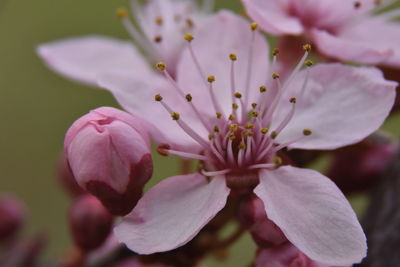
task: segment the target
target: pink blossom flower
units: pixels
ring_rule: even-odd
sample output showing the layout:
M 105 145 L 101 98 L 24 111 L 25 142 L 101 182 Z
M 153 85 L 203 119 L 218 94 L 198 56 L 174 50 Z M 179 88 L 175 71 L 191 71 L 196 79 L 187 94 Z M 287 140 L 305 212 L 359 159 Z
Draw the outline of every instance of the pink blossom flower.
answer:
M 145 71 L 151 73 L 153 69 L 148 65 L 146 57 L 152 62 L 156 60 L 163 60 L 170 65 L 172 71 L 184 44 L 180 36 L 185 32 L 193 30 L 203 20 L 213 7 L 213 0 L 204 0 L 201 8 L 193 1 L 169 0 L 151 0 L 143 7 L 139 5 L 137 0 L 131 1 L 135 24 L 131 22 L 127 15 L 127 11 L 123 9 L 119 10 L 118 14 L 124 27 L 135 41 L 136 46 L 129 41 L 97 35 L 70 38 L 65 40 L 50 42 L 39 46 L 37 52 L 50 69 L 73 80 L 93 86 L 97 86 L 96 76 L 106 71 L 125 71 L 129 70 L 133 73 Z M 145 51 L 145 58 L 138 50 Z
M 272 64 L 268 62 L 268 46 L 265 40 L 256 30 L 257 24 L 248 25 L 245 20 L 227 11 L 223 11 L 206 22 L 194 35 L 185 35 L 188 45 L 179 62 L 175 80 L 169 75 L 167 66 L 163 63 L 156 64 L 165 76 L 155 79 L 151 76 L 118 72 L 102 75 L 99 84 L 110 90 L 125 109 L 144 118 L 158 129 L 159 134 L 153 136 L 160 145 L 158 150 L 164 154 L 201 160 L 204 169 L 198 173 L 170 177 L 149 190 L 134 209 L 114 230 L 117 238 L 135 252 L 145 254 L 171 250 L 187 243 L 224 207 L 231 191 L 253 192 L 263 201 L 268 218 L 280 228 L 287 238 L 292 243 L 311 259 L 331 265 L 349 265 L 360 261 L 366 254 L 366 240 L 355 214 L 344 196 L 332 181 L 316 171 L 281 165 L 276 153 L 283 148 L 316 149 L 333 149 L 357 142 L 379 128 L 392 107 L 395 97 L 395 83 L 386 81 L 379 70 L 374 68 L 344 66 L 340 64 L 324 64 L 299 70 L 305 64 L 310 66 L 311 62 L 305 60 L 311 47 L 306 44 L 304 56 L 288 78 L 283 82 L 274 71 L 276 52 Z
M 188 44 L 179 61 L 175 79 L 169 75 L 168 66 L 163 63 L 156 64 L 165 76 L 156 78 L 145 73 L 117 72 L 105 74 L 98 80 L 100 85 L 110 90 L 125 109 L 144 118 L 159 131 L 153 136 L 159 144 L 159 151 L 164 154 L 201 160 L 203 168 L 199 173 L 175 176 L 164 180 L 146 193 L 134 209 L 115 229 L 116 237 L 136 253 L 147 254 L 171 250 L 188 243 L 224 206 L 231 191 L 253 192 L 263 201 L 268 218 L 280 228 L 290 242 L 311 259 L 330 265 L 349 265 L 360 261 L 366 254 L 366 243 L 365 236 L 349 203 L 333 182 L 316 171 L 281 165 L 277 152 L 283 148 L 316 149 L 332 149 L 358 142 L 380 127 L 392 107 L 395 97 L 395 83 L 386 81 L 378 69 L 367 67 L 352 67 L 339 64 L 323 64 L 300 71 L 304 64 L 310 66 L 312 62 L 306 61 L 310 47 L 306 45 L 304 56 L 288 78 L 283 82 L 274 71 L 276 52 L 272 64 L 268 62 L 268 46 L 264 38 L 256 30 L 257 24 L 248 25 L 245 20 L 227 11 L 223 11 L 210 19 L 196 31 L 194 37 L 189 34 L 185 35 Z
M 399 15 L 398 10 L 377 15 L 373 14 L 383 1 L 369 0 L 354 1 L 344 0 L 288 0 L 276 1 L 254 0 L 242 0 L 247 12 L 253 20 L 259 23 L 261 28 L 267 32 L 276 35 L 305 35 L 314 43 L 322 54 L 343 61 L 352 61 L 365 64 L 380 64 L 395 67 L 400 67 L 400 24 L 391 20 Z
M 152 175 L 153 168 L 150 147 L 150 141 L 146 131 L 147 126 L 139 119 L 125 112 L 109 107 L 103 107 L 95 110 L 75 121 L 66 134 L 64 145 L 68 163 L 78 184 L 93 195 L 99 198 L 112 214 L 119 215 L 124 215 L 130 212 L 141 196 L 143 188 Z
M 322 264 L 314 261 L 301 252 L 296 247 L 289 243 L 284 244 L 279 246 L 260 249 L 257 255 L 255 267 L 259 267 L 328 267 L 328 265 Z

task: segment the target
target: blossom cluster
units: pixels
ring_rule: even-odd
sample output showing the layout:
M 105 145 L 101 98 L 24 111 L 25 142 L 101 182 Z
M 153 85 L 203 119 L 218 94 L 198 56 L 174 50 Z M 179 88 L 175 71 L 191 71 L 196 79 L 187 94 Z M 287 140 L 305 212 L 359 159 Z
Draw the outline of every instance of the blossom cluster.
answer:
M 385 169 L 396 149 L 395 144 L 374 142 L 370 136 L 376 132 L 389 115 L 395 102 L 397 83 L 386 79 L 379 67 L 400 68 L 400 24 L 393 20 L 399 15 L 397 11 L 378 12 L 391 4 L 384 1 L 314 0 L 285 0 L 281 1 L 241 0 L 248 18 L 227 10 L 214 11 L 212 1 L 150 0 L 143 4 L 132 0 L 131 11 L 119 8 L 117 15 L 133 42 L 97 35 L 78 37 L 42 44 L 37 49 L 37 53 L 49 68 L 69 79 L 111 92 L 124 111 L 111 107 L 99 107 L 75 121 L 66 133 L 63 159 L 60 166 L 64 187 L 75 198 L 69 213 L 70 229 L 80 256 L 72 259 L 76 263 L 93 263 L 116 250 L 125 247 L 129 252 L 125 258 L 114 257 L 113 266 L 201 266 L 205 257 L 218 250 L 227 248 L 246 232 L 250 233 L 258 248 L 253 264 L 258 267 L 295 267 L 349 266 L 362 261 L 367 254 L 366 237 L 356 215 L 344 194 L 371 184 Z M 152 152 L 180 158 L 183 164 L 196 164 L 196 172 L 190 173 L 185 170 L 175 176 L 166 178 L 144 193 L 144 188 L 158 165 L 152 161 Z M 332 179 L 317 171 L 306 167 L 312 160 L 331 150 L 335 158 L 329 171 Z M 237 231 L 225 241 L 218 234 L 231 221 L 238 225 Z M 265 35 L 276 36 L 278 47 L 271 49 Z

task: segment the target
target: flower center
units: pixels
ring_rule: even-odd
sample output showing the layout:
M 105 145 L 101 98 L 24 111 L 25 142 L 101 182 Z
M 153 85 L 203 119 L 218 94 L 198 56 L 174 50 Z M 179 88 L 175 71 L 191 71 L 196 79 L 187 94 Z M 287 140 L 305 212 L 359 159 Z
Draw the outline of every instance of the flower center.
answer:
M 179 126 L 203 148 L 201 153 L 197 154 L 174 150 L 167 145 L 160 146 L 158 150 L 161 154 L 177 156 L 201 160 L 203 166 L 202 173 L 207 176 L 241 173 L 241 172 L 263 168 L 274 168 L 283 162 L 276 154 L 280 150 L 295 142 L 312 134 L 310 129 L 303 129 L 298 138 L 285 143 L 279 143 L 275 140 L 294 116 L 297 99 L 293 97 L 286 100 L 289 108 L 287 113 L 279 123 L 270 130 L 273 116 L 282 101 L 283 93 L 304 64 L 309 68 L 313 63 L 306 59 L 311 49 L 311 45 L 304 45 L 305 54 L 283 85 L 279 74 L 274 72 L 277 57 L 279 52 L 276 48 L 273 52 L 273 60 L 269 82 L 274 85 L 269 89 L 264 85 L 259 86 L 259 93 L 258 102 L 249 103 L 249 95 L 253 56 L 253 45 L 258 24 L 252 23 L 251 27 L 252 35 L 247 63 L 246 84 L 243 94 L 236 91 L 235 82 L 235 63 L 238 57 L 233 53 L 228 56 L 231 61 L 230 73 L 232 102 L 230 114 L 225 114 L 214 92 L 213 84 L 217 78 L 212 75 L 206 77 L 201 67 L 191 44 L 194 38 L 191 34 L 185 34 L 184 38 L 187 42 L 190 54 L 199 74 L 203 79 L 204 85 L 208 90 L 216 116 L 215 118 L 208 118 L 201 114 L 196 106 L 192 103 L 193 98 L 191 94 L 186 94 L 168 72 L 166 64 L 162 62 L 157 63 L 156 67 L 162 72 L 171 85 L 191 109 L 209 134 L 207 138 L 201 136 L 184 121 L 180 114 L 176 112 L 165 102 L 160 94 L 155 95 L 155 100 L 162 104 Z M 302 90 L 306 87 L 308 74 L 306 75 Z

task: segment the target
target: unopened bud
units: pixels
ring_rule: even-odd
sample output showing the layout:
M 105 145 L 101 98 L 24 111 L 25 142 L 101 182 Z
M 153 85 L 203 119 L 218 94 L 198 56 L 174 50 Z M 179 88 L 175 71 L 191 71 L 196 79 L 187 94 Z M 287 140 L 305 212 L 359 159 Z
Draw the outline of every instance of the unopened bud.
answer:
M 287 241 L 285 236 L 278 226 L 268 219 L 265 210 L 262 200 L 256 197 L 252 197 L 242 201 L 240 205 L 239 212 L 239 219 L 243 226 L 247 228 L 251 234 L 256 243 L 261 247 L 274 245 L 279 245 Z
M 0 198 L 0 241 L 6 241 L 14 238 L 21 228 L 25 220 L 25 205 L 17 198 L 13 196 L 9 195 L 2 195 Z
M 101 203 L 101 202 L 91 195 L 85 195 L 75 200 L 69 210 L 69 224 L 73 240 L 78 247 L 85 251 L 90 251 L 97 248 L 103 244 L 111 232 L 113 221 L 113 217 L 105 208 Z
M 64 146 L 67 159 L 76 180 L 79 185 L 98 198 L 113 215 L 125 215 L 132 210 L 141 196 L 144 186 L 150 178 L 153 170 L 150 143 L 145 124 L 138 118 L 114 108 L 103 107 L 92 111 L 79 119 L 71 126 L 66 135 Z
M 77 197 L 87 193 L 86 192 L 86 191 L 79 186 L 73 174 L 66 158 L 64 152 L 62 152 L 62 153 L 59 157 L 57 164 L 57 175 L 58 181 L 62 188 L 69 196 L 73 197 Z

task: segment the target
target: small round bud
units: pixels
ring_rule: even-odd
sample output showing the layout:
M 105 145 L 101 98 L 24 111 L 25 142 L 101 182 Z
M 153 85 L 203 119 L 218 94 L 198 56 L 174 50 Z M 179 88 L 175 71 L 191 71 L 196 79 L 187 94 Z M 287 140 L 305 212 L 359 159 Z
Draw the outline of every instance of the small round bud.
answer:
M 9 195 L 2 195 L 0 198 L 0 241 L 6 241 L 13 240 L 16 236 L 22 227 L 25 221 L 26 214 L 25 213 L 25 205 L 17 198 L 13 196 Z
M 70 231 L 71 231 L 73 240 L 78 247 L 85 251 L 91 251 L 101 246 L 111 232 L 113 221 L 113 217 L 94 196 L 86 195 L 75 200 L 69 210 L 69 219 Z
M 149 136 L 146 124 L 140 119 L 132 115 L 114 108 L 104 107 L 94 110 L 75 121 L 68 131 L 64 143 L 65 154 L 72 172 L 78 184 L 84 189 L 97 197 L 110 212 L 115 215 L 125 215 L 133 209 L 142 195 L 143 188 L 152 175 L 153 169 Z

